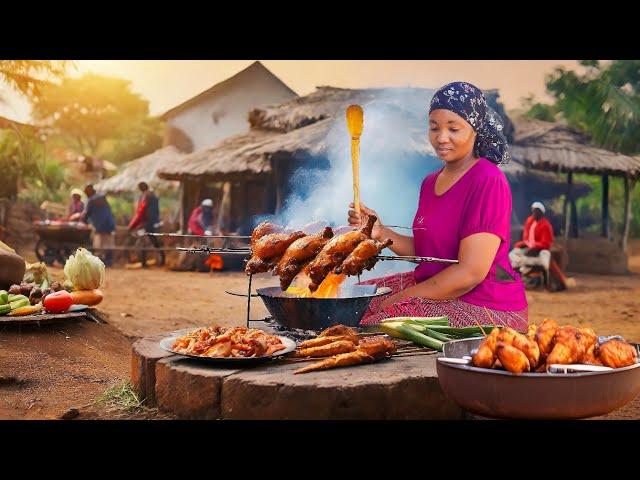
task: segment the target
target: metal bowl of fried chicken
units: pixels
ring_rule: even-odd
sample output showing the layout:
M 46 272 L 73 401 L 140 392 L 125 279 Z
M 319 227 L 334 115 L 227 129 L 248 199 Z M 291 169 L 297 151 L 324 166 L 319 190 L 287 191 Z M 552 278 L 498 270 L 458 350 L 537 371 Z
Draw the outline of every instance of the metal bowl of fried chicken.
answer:
M 510 329 L 494 329 L 488 337 L 458 340 L 444 344 L 443 356 L 437 360 L 437 371 L 440 384 L 445 394 L 467 411 L 482 417 L 510 419 L 577 419 L 604 415 L 623 406 L 640 395 L 640 347 L 619 337 L 596 337 L 592 330 L 567 326 L 561 327 L 546 319 L 538 328 L 538 332 L 531 332 L 527 335 L 518 333 Z M 526 338 L 533 349 L 526 349 Z

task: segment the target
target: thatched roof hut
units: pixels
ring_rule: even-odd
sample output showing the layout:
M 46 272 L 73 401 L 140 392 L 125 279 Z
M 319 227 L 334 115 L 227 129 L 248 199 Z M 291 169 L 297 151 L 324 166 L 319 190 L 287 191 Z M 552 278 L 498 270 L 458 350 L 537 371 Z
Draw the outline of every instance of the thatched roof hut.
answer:
M 522 117 L 515 120 L 516 129 L 512 149 L 513 156 L 524 165 L 536 169 L 561 173 L 583 173 L 597 175 L 609 175 L 628 176 L 632 178 L 640 178 L 640 158 L 614 152 L 592 145 L 587 136 L 559 123 L 548 122 Z
M 98 183 L 95 188 L 99 191 L 109 193 L 129 193 L 137 191 L 139 181 L 144 181 L 148 183 L 151 188 L 160 190 L 167 189 L 177 189 L 179 183 L 162 179 L 158 177 L 158 171 L 163 168 L 173 164 L 186 155 L 173 146 L 168 146 L 157 150 L 152 153 L 131 161 L 125 164 L 123 169 L 117 174 Z

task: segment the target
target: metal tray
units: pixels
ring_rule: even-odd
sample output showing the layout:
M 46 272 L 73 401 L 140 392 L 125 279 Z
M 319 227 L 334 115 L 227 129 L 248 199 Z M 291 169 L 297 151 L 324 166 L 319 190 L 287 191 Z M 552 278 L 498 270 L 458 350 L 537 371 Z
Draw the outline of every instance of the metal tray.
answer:
M 279 351 L 270 356 L 252 357 L 243 358 L 241 357 L 209 357 L 179 353 L 172 350 L 171 346 L 180 335 L 174 335 L 161 340 L 159 344 L 162 349 L 171 353 L 187 358 L 193 359 L 208 364 L 232 368 L 239 368 L 264 363 L 290 352 L 294 351 L 297 345 L 295 341 L 285 336 L 276 335 L 282 342 L 285 346 L 285 349 Z M 187 329 L 190 331 L 194 329 Z
M 437 360 L 437 371 L 440 384 L 446 396 L 468 411 L 484 417 L 514 419 L 575 419 L 604 415 L 623 406 L 640 395 L 640 364 L 606 371 L 556 374 L 546 373 L 526 373 L 517 375 L 503 370 L 480 368 L 468 365 L 450 364 Z M 480 337 L 449 342 L 444 345 L 443 357 L 460 358 L 471 353 L 482 342 Z

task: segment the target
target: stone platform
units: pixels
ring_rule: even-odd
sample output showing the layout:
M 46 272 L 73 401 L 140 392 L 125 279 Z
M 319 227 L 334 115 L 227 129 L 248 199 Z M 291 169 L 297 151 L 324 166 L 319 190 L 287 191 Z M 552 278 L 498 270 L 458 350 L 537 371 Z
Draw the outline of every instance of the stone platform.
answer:
M 157 345 L 163 334 L 139 339 L 132 347 L 132 382 L 138 393 L 149 404 L 184 419 L 242 419 L 246 420 L 395 419 L 466 419 L 463 410 L 443 395 L 436 373 L 436 355 L 399 356 L 372 364 L 293 375 L 294 371 L 308 363 L 295 362 L 282 358 L 257 366 L 240 370 L 221 368 L 166 352 Z

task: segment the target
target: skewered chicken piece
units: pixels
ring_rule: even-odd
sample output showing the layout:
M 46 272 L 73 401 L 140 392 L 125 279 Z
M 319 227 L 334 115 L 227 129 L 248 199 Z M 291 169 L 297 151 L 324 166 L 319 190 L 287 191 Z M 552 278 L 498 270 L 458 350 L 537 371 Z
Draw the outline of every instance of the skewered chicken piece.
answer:
M 362 339 L 356 350 L 352 352 L 337 355 L 315 363 L 295 371 L 294 374 L 305 373 L 312 371 L 373 362 L 377 359 L 385 358 L 395 353 L 396 347 L 394 342 L 381 336 L 375 336 Z
M 313 261 L 309 265 L 307 269 L 312 281 L 309 286 L 309 290 L 314 292 L 329 273 L 337 267 L 357 247 L 359 243 L 371 237 L 372 230 L 377 218 L 375 215 L 369 216 L 366 224 L 362 228 L 332 238 L 323 248 Z
M 633 365 L 636 361 L 637 353 L 636 348 L 623 340 L 618 338 L 612 338 L 596 346 L 596 355 L 606 367 L 618 368 Z
M 289 287 L 293 280 L 306 264 L 315 257 L 332 237 L 334 233 L 330 227 L 326 227 L 323 231 L 317 234 L 303 237 L 296 240 L 288 247 L 280 259 L 274 270 L 274 275 L 280 275 L 280 284 L 283 291 Z
M 373 336 L 361 339 L 358 345 L 358 350 L 363 351 L 370 355 L 376 359 L 384 358 L 390 356 L 396 352 L 396 343 L 382 336 Z
M 372 362 L 376 359 L 364 352 L 356 349 L 355 351 L 334 356 L 319 362 L 317 362 L 302 368 L 295 371 L 294 374 L 306 373 L 311 371 L 328 369 L 359 364 Z
M 498 341 L 496 344 L 496 354 L 502 365 L 506 370 L 517 374 L 530 371 L 530 365 L 527 356 L 522 351 L 515 347 Z
M 547 364 L 568 364 L 581 363 L 590 346 L 594 344 L 596 340 L 595 333 L 590 329 L 580 329 L 570 326 L 563 326 L 557 332 L 555 338 L 555 344 L 552 351 L 547 358 Z
M 317 337 L 322 337 L 340 335 L 357 336 L 358 334 L 357 329 L 340 324 L 334 325 L 322 331 Z
M 336 335 L 334 336 L 318 337 L 308 340 L 302 342 L 298 345 L 300 349 L 305 349 L 309 348 L 316 347 L 333 343 L 337 341 L 344 340 L 349 341 L 355 344 L 359 343 L 357 335 L 353 336 L 343 335 Z
M 302 348 L 295 353 L 295 357 L 326 357 L 349 352 L 356 350 L 356 344 L 348 340 L 339 340 L 323 345 L 310 347 L 308 348 Z
M 269 234 L 278 233 L 284 232 L 285 228 L 279 225 L 264 221 L 254 228 L 251 236 L 250 245 L 252 249 L 257 240 Z
M 547 357 L 553 349 L 555 336 L 559 326 L 554 320 L 546 318 L 538 328 L 535 334 L 535 341 L 537 342 L 540 352 L 540 362 L 545 362 Z
M 276 257 L 280 257 L 293 242 L 307 235 L 301 231 L 297 231 L 292 233 L 277 233 L 265 235 L 256 241 L 252 249 L 252 254 L 263 259 L 272 259 Z
M 265 235 L 257 239 L 252 248 L 252 257 L 245 267 L 245 271 L 248 275 L 267 271 L 275 266 L 280 257 L 291 244 L 298 239 L 306 236 L 304 232 L 299 231 L 291 233 L 274 233 Z
M 522 334 L 516 331 L 511 344 L 511 345 L 516 348 L 523 352 L 526 356 L 529 362 L 531 370 L 535 369 L 539 364 L 540 352 L 538 345 L 535 341 Z
M 388 239 L 383 242 L 379 242 L 373 239 L 366 239 L 358 244 L 351 254 L 339 265 L 335 268 L 334 273 L 338 274 L 343 273 L 347 275 L 359 275 L 365 270 L 371 270 L 377 261 L 375 257 L 384 249 L 393 244 L 392 240 Z
M 534 324 L 530 324 L 528 328 L 528 331 L 526 335 L 528 339 L 535 340 L 535 334 L 537 330 L 537 326 Z

